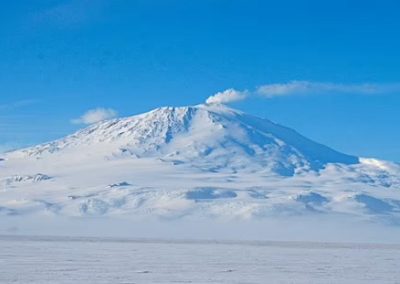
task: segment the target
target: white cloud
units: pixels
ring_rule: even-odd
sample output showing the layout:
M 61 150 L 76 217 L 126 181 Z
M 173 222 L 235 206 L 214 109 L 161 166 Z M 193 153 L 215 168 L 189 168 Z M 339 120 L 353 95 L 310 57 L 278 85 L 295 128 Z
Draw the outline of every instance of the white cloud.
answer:
M 86 125 L 92 124 L 98 122 L 116 117 L 118 113 L 115 110 L 107 108 L 97 108 L 95 109 L 89 110 L 80 117 L 76 119 L 71 120 L 72 123 L 77 124 L 88 124 Z
M 322 94 L 335 94 L 372 95 L 387 94 L 400 93 L 400 83 L 389 83 L 385 84 L 373 83 L 363 83 L 349 84 L 326 82 L 304 81 L 290 81 L 286 83 L 278 83 L 262 85 L 251 91 L 240 91 L 233 89 L 228 89 L 209 97 L 206 101 L 207 104 L 224 104 L 245 99 L 251 96 L 260 96 L 266 98 L 271 98 L 283 96 Z
M 312 94 L 335 93 L 358 94 L 363 94 L 368 95 L 390 93 L 400 91 L 400 84 L 396 83 L 392 84 L 373 84 L 369 83 L 353 84 L 347 84 L 324 82 L 298 81 L 291 81 L 287 83 L 269 84 L 258 87 L 255 92 L 257 94 L 269 98 L 280 96 L 284 96 L 300 94 Z
M 243 100 L 248 96 L 248 92 L 246 91 L 239 91 L 231 88 L 221 92 L 219 92 L 209 97 L 206 101 L 207 104 L 224 104 L 233 102 Z

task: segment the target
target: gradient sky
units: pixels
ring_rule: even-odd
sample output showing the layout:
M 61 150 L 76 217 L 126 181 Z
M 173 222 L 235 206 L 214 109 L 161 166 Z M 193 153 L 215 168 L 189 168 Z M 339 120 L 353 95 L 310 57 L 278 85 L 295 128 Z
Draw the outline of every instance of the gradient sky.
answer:
M 306 1 L 204 0 L 198 1 L 66 0 L 4 1 L 0 14 L 0 151 L 47 141 L 67 135 L 82 126 L 71 122 L 90 109 L 101 107 L 114 109 L 122 116 L 137 114 L 161 106 L 170 105 L 174 106 L 198 104 L 214 93 L 230 88 L 253 90 L 261 85 L 302 80 L 335 84 L 395 84 L 400 82 L 400 1 Z M 389 93 L 367 94 L 344 92 L 315 93 L 264 98 L 260 96 L 252 96 L 231 106 L 290 127 L 310 138 L 344 152 L 364 156 L 400 161 L 400 93 L 396 90 Z

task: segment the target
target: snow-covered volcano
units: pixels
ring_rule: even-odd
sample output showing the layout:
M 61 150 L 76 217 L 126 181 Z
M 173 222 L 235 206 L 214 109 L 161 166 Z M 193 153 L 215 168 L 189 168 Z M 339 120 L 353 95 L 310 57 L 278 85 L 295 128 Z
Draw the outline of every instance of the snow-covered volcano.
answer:
M 219 105 L 200 105 L 192 107 L 166 107 L 157 109 L 141 115 L 125 118 L 111 120 L 99 123 L 60 140 L 14 153 L 9 156 L 32 157 L 39 159 L 45 159 L 54 155 L 68 156 L 78 153 L 81 157 L 88 156 L 97 156 L 103 158 L 114 158 L 127 157 L 136 159 L 154 157 L 163 161 L 181 164 L 207 171 L 222 171 L 233 172 L 240 171 L 267 172 L 285 176 L 292 176 L 297 173 L 306 171 L 322 169 L 327 163 L 358 164 L 358 158 L 340 153 L 310 140 L 292 130 L 276 124 L 268 120 L 259 118 Z
M 195 214 L 209 216 L 262 217 L 283 213 L 331 212 L 366 216 L 389 215 L 394 220 L 400 210 L 400 170 L 397 164 L 370 159 L 362 159 L 341 153 L 305 138 L 293 130 L 221 105 L 212 104 L 189 107 L 164 107 L 136 116 L 100 122 L 60 140 L 5 154 L 0 160 L 0 214 L 19 214 L 43 212 L 70 215 L 133 214 L 178 217 Z

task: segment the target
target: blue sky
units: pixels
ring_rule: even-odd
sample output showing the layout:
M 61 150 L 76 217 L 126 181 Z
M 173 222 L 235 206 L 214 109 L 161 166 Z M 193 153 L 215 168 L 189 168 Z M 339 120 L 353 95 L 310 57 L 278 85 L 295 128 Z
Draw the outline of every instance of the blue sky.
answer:
M 3 2 L 0 17 L 0 150 L 29 145 L 61 137 L 81 127 L 79 117 L 90 109 L 105 108 L 111 112 L 116 111 L 122 116 L 137 114 L 164 105 L 191 105 L 201 103 L 215 93 L 230 88 L 251 93 L 246 99 L 233 103 L 232 106 L 290 127 L 315 140 L 347 153 L 400 161 L 400 117 L 398 109 L 400 105 L 400 92 L 398 86 L 400 79 L 400 22 L 398 1 L 266 1 L 242 0 L 162 1 L 48 0 L 36 1 L 20 0 Z M 289 91 L 282 95 L 266 96 L 257 91 L 260 86 L 290 85 L 295 80 L 312 86 Z M 376 92 L 363 91 L 364 84 L 373 84 Z

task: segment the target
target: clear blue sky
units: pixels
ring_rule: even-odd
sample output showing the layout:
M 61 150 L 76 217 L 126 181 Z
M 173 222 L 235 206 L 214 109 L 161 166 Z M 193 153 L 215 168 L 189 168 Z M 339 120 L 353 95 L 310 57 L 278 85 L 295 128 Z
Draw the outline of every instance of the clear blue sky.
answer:
M 337 84 L 384 84 L 400 82 L 400 1 L 300 1 L 207 0 L 195 1 L 73 0 L 69 1 L 51 0 L 4 1 L 0 14 L 0 149 L 35 144 L 63 136 L 81 127 L 70 122 L 89 109 L 103 107 L 115 109 L 123 116 L 137 114 L 163 105 L 191 105 L 201 103 L 209 96 L 226 88 L 253 89 L 261 85 L 299 80 Z M 308 137 L 347 153 L 400 161 L 400 92 L 382 93 L 378 95 L 333 92 L 326 94 L 294 95 L 267 99 L 255 96 L 231 105 L 247 112 L 264 117 L 293 128 Z

